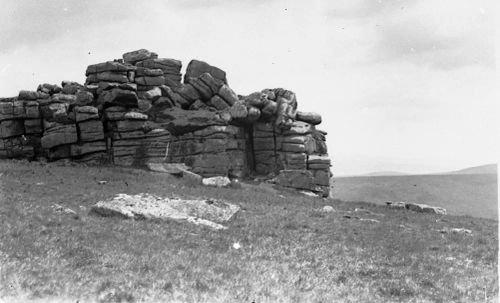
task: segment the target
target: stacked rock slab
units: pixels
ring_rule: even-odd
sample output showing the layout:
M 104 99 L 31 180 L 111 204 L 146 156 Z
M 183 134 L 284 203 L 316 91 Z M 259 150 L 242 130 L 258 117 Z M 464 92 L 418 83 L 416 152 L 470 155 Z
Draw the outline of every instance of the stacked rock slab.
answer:
M 86 84 L 96 88 L 95 92 L 97 99 L 96 103 L 100 111 L 101 110 L 108 107 L 115 106 L 137 107 L 139 103 L 137 95 L 137 86 L 134 81 L 136 67 L 132 65 L 123 63 L 119 60 L 115 61 L 109 61 L 88 66 L 86 73 Z
M 164 161 L 166 154 L 166 149 L 170 140 L 170 134 L 166 131 L 162 129 L 152 129 L 148 123 L 148 115 L 128 109 L 124 107 L 114 106 L 105 109 L 104 117 L 106 121 L 107 135 L 109 140 L 111 159 L 114 164 L 126 166 L 138 166 L 143 165 L 148 162 L 160 162 Z
M 326 152 L 326 147 L 324 133 L 315 129 L 314 125 L 301 121 L 294 121 L 289 129 L 283 130 L 268 122 L 258 122 L 253 125 L 253 142 L 255 171 L 259 174 L 263 175 L 272 174 L 278 174 L 282 171 L 286 171 L 288 177 L 279 179 L 284 182 L 283 185 L 289 187 L 295 187 L 322 193 L 324 195 L 328 195 L 329 191 L 330 169 L 330 161 Z M 294 182 L 286 182 L 283 180 L 291 178 L 294 172 L 302 179 L 308 179 L 300 185 L 294 185 Z M 303 170 L 308 170 L 311 174 L 302 174 Z
M 9 158 L 32 157 L 34 153 L 34 147 L 28 141 L 25 135 L 25 127 L 24 125 L 26 117 L 25 103 L 31 102 L 27 100 L 25 101 L 18 100 L 17 98 L 2 98 L 0 101 L 0 158 Z
M 156 113 L 154 117 L 156 123 L 169 131 L 173 135 L 167 150 L 167 162 L 184 163 L 191 167 L 194 172 L 204 176 L 228 175 L 234 177 L 243 177 L 247 171 L 246 140 L 246 134 L 243 128 L 229 124 L 230 118 L 227 113 L 207 110 L 186 110 L 176 107 L 165 109 Z
M 147 60 L 157 59 L 157 54 L 144 50 L 138 50 L 123 55 L 123 60 L 110 61 L 89 66 L 87 70 L 87 83 L 97 85 L 98 89 L 96 90 L 98 110 L 102 113 L 102 119 L 104 123 L 104 131 L 107 142 L 107 151 L 112 163 L 126 166 L 143 164 L 149 161 L 159 161 L 165 158 L 165 149 L 169 140 L 169 134 L 164 130 L 150 128 L 147 123 L 148 115 L 142 112 L 146 111 L 152 106 L 138 96 L 152 88 L 164 84 L 163 70 L 151 69 L 136 66 Z M 88 131 L 88 135 L 92 138 L 92 131 L 97 130 L 98 126 L 93 120 L 83 122 Z M 101 148 L 101 144 L 93 143 L 96 149 Z
M 130 52 L 123 54 L 123 61 L 127 64 L 134 67 L 133 76 L 128 78 L 130 81 L 135 83 L 137 88 L 138 94 L 141 98 L 145 91 L 147 91 L 161 85 L 165 84 L 165 79 L 163 75 L 163 71 L 159 69 L 143 67 L 142 62 L 146 60 L 153 60 L 158 58 L 158 55 L 145 49 L 141 49 L 139 50 Z M 137 69 L 136 65 L 141 65 Z
M 135 82 L 138 86 L 138 91 L 142 94 L 144 92 L 165 84 L 171 87 L 178 87 L 181 83 L 181 75 L 180 71 L 182 66 L 181 62 L 178 60 L 166 58 L 158 58 L 158 55 L 145 49 L 141 49 L 123 54 L 123 59 L 126 63 L 137 66 L 135 74 Z
M 50 97 L 39 101 L 40 112 L 44 131 L 41 140 L 41 146 L 44 154 L 49 160 L 70 159 L 77 161 L 90 162 L 96 161 L 101 162 L 106 160 L 106 148 L 102 123 L 99 118 L 97 107 L 90 106 L 94 104 L 94 96 L 87 87 L 81 85 L 75 82 L 63 81 L 63 86 L 60 93 L 51 92 Z
M 186 82 L 176 86 L 171 86 L 165 85 L 160 87 L 158 93 L 153 95 L 145 93 L 145 97 L 156 103 L 157 101 L 161 103 L 163 107 L 179 107 L 183 109 L 194 111 L 202 110 L 203 111 L 227 111 L 238 99 L 237 95 L 221 80 L 214 77 L 207 72 L 205 72 L 196 77 L 190 77 L 186 78 Z
M 321 121 L 321 115 L 299 111 L 296 95 L 291 91 L 280 88 L 266 89 L 244 96 L 238 95 L 230 88 L 224 71 L 203 61 L 193 60 L 187 65 L 183 83 L 181 72 L 182 63 L 176 59 L 159 58 L 156 53 L 141 49 L 123 54 L 123 58 L 91 65 L 86 69 L 86 85 L 68 81 L 62 81 L 62 86 L 43 84 L 35 91 L 21 91 L 18 97 L 0 99 L 0 158 L 44 156 L 50 160 L 67 159 L 89 162 L 109 161 L 119 165 L 141 165 L 153 162 L 175 162 L 188 164 L 194 172 L 204 176 L 224 175 L 239 178 L 256 175 L 274 179 L 281 186 L 310 190 L 328 196 L 331 163 L 326 150 L 325 133 L 315 128 Z
M 173 137 L 169 149 L 167 162 L 184 163 L 191 167 L 193 172 L 207 177 L 225 175 L 238 178 L 244 177 L 247 172 L 246 139 L 243 128 L 230 125 L 214 125 L 198 130 Z
M 153 70 L 156 72 L 147 72 L 144 74 L 154 78 L 160 69 L 162 72 L 163 83 L 160 84 L 152 83 L 146 79 L 141 79 L 136 83 L 143 85 L 158 86 L 164 84 L 169 86 L 174 87 L 180 86 L 181 82 L 181 76 L 180 71 L 182 67 L 181 61 L 173 59 L 167 58 L 150 58 L 136 63 L 137 68 L 143 70 Z
M 63 92 L 52 94 L 48 99 L 39 100 L 39 104 L 44 131 L 41 140 L 41 145 L 44 155 L 50 160 L 57 160 L 71 157 L 71 144 L 78 143 L 78 137 L 77 133 L 76 122 L 70 110 L 70 106 L 76 104 L 76 91 L 69 91 L 67 88 L 64 94 Z M 66 87 L 69 84 L 64 83 Z
M 73 109 L 77 125 L 78 137 L 78 143 L 72 144 L 70 150 L 71 157 L 79 159 L 85 162 L 89 162 L 93 161 L 100 162 L 105 162 L 109 159 L 107 152 L 107 146 L 104 134 L 103 124 L 100 118 L 97 107 L 87 105 L 82 106 L 78 106 Z
M 15 117 L 16 123 L 10 122 L 9 132 L 4 134 L 6 138 L 2 140 L 2 156 L 31 158 L 43 156 L 50 160 L 69 159 L 80 161 L 88 161 L 86 155 L 96 152 L 95 147 L 89 148 L 88 144 L 93 144 L 98 139 L 81 136 L 79 125 L 83 121 L 78 110 L 80 105 L 91 104 L 94 100 L 93 94 L 87 91 L 87 88 L 75 82 L 63 81 L 62 86 L 47 84 L 41 84 L 36 91 L 21 91 L 18 97 L 3 101 L 1 106 L 2 118 L 9 122 Z M 101 123 L 97 114 L 97 108 L 93 108 L 93 118 L 97 119 L 97 128 L 93 135 L 98 137 L 101 141 L 99 151 L 106 153 L 106 145 L 102 146 L 104 137 Z M 86 108 L 91 106 L 82 106 Z
M 327 153 L 325 138 L 326 133 L 316 129 L 315 125 L 321 123 L 321 115 L 297 111 L 297 100 L 294 93 L 280 88 L 266 89 L 241 98 L 229 109 L 234 120 L 252 125 L 252 143 L 253 157 L 252 162 L 254 171 L 260 175 L 278 175 L 277 183 L 283 186 L 309 190 L 319 193 L 324 196 L 329 195 L 330 165 Z M 321 161 L 321 165 L 308 165 L 309 158 L 320 157 L 323 161 L 315 159 L 315 162 Z

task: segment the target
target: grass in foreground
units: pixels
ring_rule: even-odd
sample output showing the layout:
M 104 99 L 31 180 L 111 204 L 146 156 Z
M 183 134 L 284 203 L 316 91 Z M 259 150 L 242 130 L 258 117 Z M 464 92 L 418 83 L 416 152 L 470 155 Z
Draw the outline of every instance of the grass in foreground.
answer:
M 113 167 L 78 167 L 19 162 L 0 162 L 0 293 L 0 301 L 16 301 L 143 302 L 167 301 L 172 302 L 480 302 L 498 300 L 497 252 L 498 246 L 497 221 L 468 217 L 440 216 L 393 210 L 367 203 L 352 203 L 308 197 L 290 192 L 281 192 L 262 186 L 245 186 L 240 189 L 219 189 L 198 187 L 167 175 Z M 88 215 L 89 207 L 97 201 L 122 193 L 134 194 L 141 192 L 169 196 L 220 198 L 238 204 L 243 208 L 226 231 L 216 231 L 182 222 L 168 221 L 134 221 Z M 473 230 L 472 235 L 442 234 L 436 231 L 444 227 L 463 227 Z M 79 217 L 57 213 L 52 206 L 57 203 L 75 210 Z M 343 218 L 347 214 L 376 219 L 379 223 Z M 378 214 L 348 213 L 356 207 L 362 207 Z M 324 213 L 319 210 L 325 205 L 332 205 L 337 212 Z M 99 179 L 109 181 L 104 185 L 98 185 Z M 236 242 L 242 246 L 239 250 L 232 247 Z

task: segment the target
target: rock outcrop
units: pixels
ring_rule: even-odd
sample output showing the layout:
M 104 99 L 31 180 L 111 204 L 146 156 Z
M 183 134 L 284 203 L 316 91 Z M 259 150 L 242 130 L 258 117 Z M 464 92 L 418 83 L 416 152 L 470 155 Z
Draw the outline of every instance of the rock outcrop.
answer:
M 195 173 L 204 177 L 223 176 L 238 178 L 256 176 L 272 179 L 280 186 L 312 191 L 324 196 L 328 196 L 331 162 L 327 153 L 325 133 L 316 128 L 322 121 L 320 114 L 298 111 L 297 97 L 294 92 L 282 88 L 266 89 L 243 96 L 237 94 L 229 87 L 225 71 L 202 61 L 192 60 L 187 66 L 183 79 L 181 73 L 182 63 L 176 59 L 160 58 L 157 53 L 142 49 L 123 54 L 123 58 L 90 65 L 85 72 L 86 82 L 82 84 L 64 80 L 61 85 L 41 84 L 36 91 L 22 90 L 17 97 L 0 99 L 0 158 L 46 158 L 50 161 L 62 159 L 99 163 L 106 162 L 128 166 L 143 166 L 149 163 L 184 163 Z

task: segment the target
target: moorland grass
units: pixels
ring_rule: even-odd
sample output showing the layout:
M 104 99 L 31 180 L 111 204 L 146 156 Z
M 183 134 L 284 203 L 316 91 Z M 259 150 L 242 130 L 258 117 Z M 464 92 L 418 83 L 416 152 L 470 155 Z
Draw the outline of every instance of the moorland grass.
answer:
M 462 175 L 450 174 L 448 175 L 425 175 L 391 176 L 345 177 L 333 178 L 333 192 L 337 198 L 347 201 L 365 201 L 382 204 L 386 201 L 404 201 L 428 204 L 445 208 L 451 215 L 469 215 L 498 220 L 498 182 L 496 174 L 466 174 Z
M 442 216 L 394 210 L 370 203 L 348 203 L 337 200 L 314 198 L 288 191 L 281 191 L 265 186 L 243 184 L 240 188 L 221 189 L 202 187 L 168 175 L 119 167 L 90 167 L 5 161 L 0 164 L 0 301 L 71 302 L 250 302 L 491 302 L 498 299 L 497 255 L 498 251 L 497 221 L 470 217 Z M 206 197 L 226 200 L 239 205 L 243 208 L 222 232 L 184 222 L 152 220 L 135 221 L 89 215 L 89 207 L 97 201 L 122 193 L 134 194 L 144 192 L 163 196 Z M 462 227 L 472 230 L 472 234 L 443 234 L 438 231 L 446 227 Z M 56 212 L 53 204 L 60 204 L 75 211 L 77 216 Z M 354 216 L 376 219 L 379 223 L 343 217 Z M 332 205 L 336 211 L 328 213 L 320 211 L 324 205 Z M 365 208 L 373 213 L 352 212 L 356 208 Z M 239 243 L 242 248 L 234 249 L 233 243 Z M 98 184 L 102 179 L 108 183 Z

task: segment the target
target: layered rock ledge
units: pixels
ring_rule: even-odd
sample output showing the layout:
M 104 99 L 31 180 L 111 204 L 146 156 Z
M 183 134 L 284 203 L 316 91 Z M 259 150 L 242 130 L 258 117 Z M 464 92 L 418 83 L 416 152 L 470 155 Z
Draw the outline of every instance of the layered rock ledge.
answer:
M 123 58 L 91 65 L 85 70 L 86 82 L 82 84 L 71 81 L 62 81 L 60 86 L 55 84 L 40 84 L 35 91 L 22 90 L 15 98 L 0 98 L 0 158 L 26 158 L 36 160 L 44 157 L 49 161 L 64 159 L 88 163 L 110 163 L 127 166 L 144 166 L 150 163 L 184 163 L 194 172 L 205 177 L 224 176 L 239 178 L 262 176 L 275 180 L 278 185 L 312 191 L 325 196 L 329 194 L 330 169 L 331 163 L 327 153 L 325 133 L 317 128 L 323 119 L 319 114 L 299 111 L 297 97 L 294 92 L 281 88 L 268 88 L 243 96 L 233 91 L 228 83 L 226 72 L 219 68 L 199 60 L 189 61 L 183 78 L 181 71 L 183 62 L 169 58 L 160 58 L 157 53 L 142 49 L 125 53 Z

